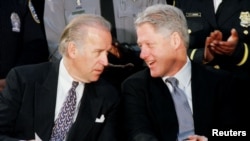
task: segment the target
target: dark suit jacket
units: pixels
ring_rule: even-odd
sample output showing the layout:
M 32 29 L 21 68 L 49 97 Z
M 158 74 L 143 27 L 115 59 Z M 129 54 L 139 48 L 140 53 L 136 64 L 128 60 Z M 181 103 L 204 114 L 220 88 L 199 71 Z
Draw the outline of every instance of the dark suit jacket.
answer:
M 217 29 L 223 33 L 223 40 L 227 40 L 231 33 L 230 32 L 233 27 L 237 30 L 239 37 L 239 43 L 237 46 L 236 50 L 231 57 L 225 56 L 217 55 L 215 60 L 210 65 L 219 65 L 220 68 L 236 72 L 245 73 L 250 74 L 250 55 L 245 49 L 245 44 L 250 52 L 250 24 L 249 20 L 250 8 L 250 0 L 224 0 L 222 4 L 220 10 L 219 8 L 215 16 L 214 8 L 212 0 L 176 0 L 176 7 L 182 9 L 187 19 L 188 25 L 190 32 L 190 45 L 189 54 L 191 57 L 191 52 L 195 50 L 192 49 L 198 49 L 193 56 L 193 60 L 198 62 L 202 62 L 203 58 L 205 42 L 206 37 L 210 35 L 211 32 Z M 247 60 L 243 65 L 239 66 L 236 65 L 243 59 L 245 52 L 247 55 Z
M 35 138 L 35 132 L 43 141 L 47 141 L 49 140 L 54 122 L 55 105 L 58 79 L 59 63 L 53 63 L 49 62 L 32 66 L 18 67 L 11 70 L 7 78 L 7 84 L 6 88 L 0 96 L 0 141 L 7 141 L 20 139 L 24 139 L 26 140 Z M 116 133 L 116 109 L 119 102 L 119 96 L 115 88 L 105 81 L 101 79 L 99 81 L 92 83 L 85 84 L 85 87 L 78 115 L 76 120 L 69 132 L 67 141 L 117 141 L 115 131 Z M 106 117 L 104 123 L 99 123 L 95 122 L 96 118 L 99 118 L 102 114 Z
M 161 78 L 152 78 L 150 75 L 149 69 L 146 69 L 133 75 L 124 81 L 122 85 L 122 93 L 124 96 L 123 106 L 125 111 L 124 119 L 128 138 L 132 141 L 176 141 L 178 130 L 178 123 L 174 105 L 171 95 L 168 88 Z M 192 66 L 191 83 L 193 114 L 195 130 L 195 134 L 204 135 L 210 139 L 211 141 L 212 129 L 223 129 L 227 130 L 231 129 L 238 130 L 246 130 L 247 125 L 240 125 L 245 123 L 240 123 L 244 118 L 242 111 L 236 111 L 243 109 L 236 101 L 242 98 L 241 91 L 237 89 L 242 85 L 232 87 L 233 79 L 235 77 L 229 77 L 229 73 L 222 72 L 218 70 L 209 70 L 212 68 L 205 68 L 193 63 Z M 236 89 L 238 93 L 240 97 L 236 97 Z

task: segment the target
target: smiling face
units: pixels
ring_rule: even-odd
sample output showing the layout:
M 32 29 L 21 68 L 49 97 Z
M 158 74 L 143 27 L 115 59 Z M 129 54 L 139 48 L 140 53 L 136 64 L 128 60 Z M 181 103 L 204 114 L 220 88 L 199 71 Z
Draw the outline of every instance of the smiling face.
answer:
M 69 60 L 69 66 L 71 67 L 67 67 L 68 70 L 72 77 L 79 81 L 87 83 L 95 81 L 97 81 L 99 78 L 104 69 L 108 64 L 107 54 L 111 47 L 112 38 L 110 32 L 101 28 L 91 28 L 91 26 L 88 30 L 88 36 L 85 40 L 84 43 L 80 41 L 78 44 L 71 44 L 71 47 L 68 48 Z M 81 47 L 77 47 L 77 45 L 79 46 Z
M 171 76 L 175 74 L 180 68 L 183 64 L 183 62 L 181 65 L 179 59 L 183 59 L 183 55 L 181 58 L 177 58 L 180 56 L 178 52 L 180 52 L 180 47 L 179 49 L 180 44 L 179 40 L 178 35 L 177 33 L 173 33 L 168 36 L 163 36 L 160 32 L 156 32 L 154 28 L 151 24 L 147 23 L 143 23 L 143 24 L 137 26 L 136 31 L 137 29 L 137 35 L 138 39 L 137 42 L 141 49 L 140 58 L 143 59 L 149 68 L 152 77 L 156 77 Z M 185 54 L 181 54 L 184 55 L 185 58 Z

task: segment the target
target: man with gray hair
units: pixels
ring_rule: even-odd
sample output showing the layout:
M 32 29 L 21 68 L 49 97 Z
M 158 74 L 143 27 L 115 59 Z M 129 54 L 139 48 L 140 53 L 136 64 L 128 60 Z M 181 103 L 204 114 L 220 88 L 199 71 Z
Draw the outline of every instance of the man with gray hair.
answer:
M 224 71 L 206 67 L 195 63 L 190 60 L 187 55 L 187 50 L 189 42 L 189 38 L 186 20 L 181 10 L 173 6 L 167 5 L 159 4 L 148 7 L 141 13 L 139 13 L 135 21 L 135 25 L 138 38 L 137 42 L 141 50 L 140 54 L 140 58 L 144 60 L 148 68 L 137 73 L 126 79 L 122 84 L 122 93 L 124 97 L 123 101 L 124 111 L 124 121 L 128 139 L 132 141 L 173 141 L 194 140 L 205 141 L 212 136 L 212 129 L 238 129 L 243 118 L 245 118 L 243 112 L 239 112 L 242 108 L 237 108 L 240 100 L 235 95 L 236 93 L 240 95 L 244 93 L 244 89 L 247 83 L 239 83 L 238 78 L 233 77 L 228 73 Z
M 6 79 L 7 86 L 0 95 L 0 140 L 14 140 L 73 141 L 117 141 L 116 134 L 116 111 L 119 101 L 119 96 L 117 91 L 112 85 L 100 78 L 99 78 L 104 69 L 108 64 L 107 54 L 111 46 L 112 39 L 110 31 L 110 23 L 100 16 L 89 14 L 82 14 L 75 17 L 65 28 L 62 34 L 59 47 L 63 58 L 56 62 L 48 62 L 36 65 L 17 67 L 11 70 Z

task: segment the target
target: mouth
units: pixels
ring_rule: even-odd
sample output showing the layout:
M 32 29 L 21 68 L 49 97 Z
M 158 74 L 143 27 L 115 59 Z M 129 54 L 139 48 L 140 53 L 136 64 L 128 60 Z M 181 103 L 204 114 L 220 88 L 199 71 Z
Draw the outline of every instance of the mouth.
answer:
M 149 67 L 153 65 L 155 62 L 156 61 L 147 61 L 146 63 Z
M 101 74 L 103 71 L 103 69 L 97 69 L 93 71 L 97 73 L 97 74 Z

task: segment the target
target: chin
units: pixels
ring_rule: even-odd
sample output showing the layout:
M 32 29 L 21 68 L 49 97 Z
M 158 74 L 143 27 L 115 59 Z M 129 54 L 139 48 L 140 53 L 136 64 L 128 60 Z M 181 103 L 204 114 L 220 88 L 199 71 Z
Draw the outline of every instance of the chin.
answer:
M 98 80 L 100 77 L 100 75 L 95 75 L 97 76 L 93 76 L 91 79 L 92 82 L 98 81 Z
M 159 77 L 160 75 L 156 72 L 150 71 L 151 77 Z

